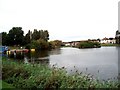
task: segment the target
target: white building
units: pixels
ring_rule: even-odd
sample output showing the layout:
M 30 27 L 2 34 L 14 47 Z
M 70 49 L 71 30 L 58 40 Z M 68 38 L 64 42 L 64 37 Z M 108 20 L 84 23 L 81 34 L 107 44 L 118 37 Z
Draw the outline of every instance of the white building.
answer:
M 106 38 L 106 37 L 102 39 L 101 42 L 101 43 L 110 44 L 110 43 L 115 44 L 116 42 L 115 38 Z

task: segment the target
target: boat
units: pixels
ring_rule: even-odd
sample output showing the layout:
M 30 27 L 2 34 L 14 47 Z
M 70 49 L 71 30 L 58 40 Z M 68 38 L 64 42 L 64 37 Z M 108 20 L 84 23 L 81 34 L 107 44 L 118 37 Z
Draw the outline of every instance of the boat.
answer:
M 0 46 L 0 53 L 6 53 L 6 52 L 8 49 L 8 47 L 6 46 Z
M 14 52 L 18 53 L 21 52 L 25 52 L 26 53 L 30 51 L 27 49 L 14 49 L 9 51 L 13 53 Z

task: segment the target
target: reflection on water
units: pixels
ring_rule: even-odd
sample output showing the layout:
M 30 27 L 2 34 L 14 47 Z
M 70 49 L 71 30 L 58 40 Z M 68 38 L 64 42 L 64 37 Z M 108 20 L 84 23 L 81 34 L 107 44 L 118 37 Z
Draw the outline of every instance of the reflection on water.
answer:
M 38 63 L 49 65 L 51 66 L 55 64 L 58 67 L 65 67 L 69 74 L 70 73 L 74 73 L 76 69 L 77 70 L 80 72 L 81 72 L 94 75 L 94 77 L 99 77 L 100 80 L 111 78 L 115 80 L 117 79 L 118 73 L 118 72 L 120 73 L 119 67 L 120 65 L 120 55 L 117 54 L 120 54 L 120 48 L 118 47 L 105 47 L 89 49 L 80 49 L 68 47 L 69 48 L 54 49 L 56 50 L 46 51 L 35 52 L 27 53 L 17 53 L 15 57 L 14 54 L 12 54 L 8 55 L 9 58 L 13 58 L 17 60 L 17 61 L 21 61 L 25 63 Z
M 61 51 L 61 49 L 54 49 L 56 50 L 51 50 L 49 53 L 49 55 L 57 55 L 62 54 Z
M 34 63 L 39 64 L 49 64 L 49 56 L 48 58 L 49 54 L 48 56 L 48 51 L 43 51 L 39 52 L 31 52 L 27 53 L 23 52 L 17 52 L 15 56 L 14 53 L 12 53 L 6 56 L 9 58 L 11 58 L 19 62 L 29 63 L 36 64 Z
M 110 78 L 111 79 L 116 80 L 118 75 L 118 47 L 103 47 L 101 48 L 85 49 L 69 48 L 61 48 L 61 54 L 59 55 L 50 55 L 50 65 L 57 64 L 58 67 L 62 67 L 64 66 L 66 67 L 68 72 L 70 73 L 74 73 L 76 69 L 77 70 L 80 72 L 86 73 L 89 74 L 89 73 L 93 75 L 101 80 Z M 74 71 L 74 66 L 76 67 Z

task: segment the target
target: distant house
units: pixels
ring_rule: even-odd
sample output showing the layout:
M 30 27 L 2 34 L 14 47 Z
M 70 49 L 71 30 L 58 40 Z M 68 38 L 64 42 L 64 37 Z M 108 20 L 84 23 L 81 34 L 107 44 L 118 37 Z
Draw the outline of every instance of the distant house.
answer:
M 102 39 L 101 42 L 102 43 L 109 44 L 110 43 L 115 44 L 116 42 L 115 38 L 106 38 L 106 37 Z
M 88 39 L 88 41 L 93 42 L 100 42 L 100 39 Z
M 80 43 L 83 42 L 89 42 L 87 41 L 94 42 L 100 42 L 100 40 L 96 39 L 90 39 L 92 40 L 88 39 L 90 40 L 83 40 L 77 41 L 65 42 L 64 43 L 65 46 L 75 47 L 76 46 Z
M 64 42 L 64 45 L 67 46 L 74 47 L 81 42 L 84 42 L 82 41 L 73 41 L 69 42 Z
M 79 45 L 80 41 L 72 41 L 71 44 L 72 48 L 73 47 L 77 46 L 78 43 Z
M 64 42 L 64 45 L 67 46 L 71 46 L 70 42 Z

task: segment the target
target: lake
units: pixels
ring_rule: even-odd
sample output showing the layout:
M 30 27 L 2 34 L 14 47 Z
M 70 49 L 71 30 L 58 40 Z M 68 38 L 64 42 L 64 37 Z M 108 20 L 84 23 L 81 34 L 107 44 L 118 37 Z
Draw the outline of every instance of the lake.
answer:
M 34 52 L 28 53 L 21 53 L 17 56 L 15 57 L 12 55 L 11 55 L 7 57 L 13 58 L 17 61 L 24 61 L 24 63 L 40 63 L 45 64 L 51 67 L 51 66 L 55 65 L 57 67 L 65 67 L 68 72 L 68 73 L 72 74 L 73 73 L 77 70 L 80 72 L 82 72 L 84 74 L 89 74 L 94 75 L 94 77 L 99 79 L 100 80 L 106 80 L 108 79 L 117 80 L 118 72 L 120 73 L 119 68 L 119 59 L 120 59 L 118 54 L 119 54 L 120 47 L 115 47 L 111 46 L 113 47 L 105 47 L 97 48 L 85 49 L 81 49 L 69 47 L 62 48 L 49 51 Z M 19 57 L 19 59 L 16 58 Z

